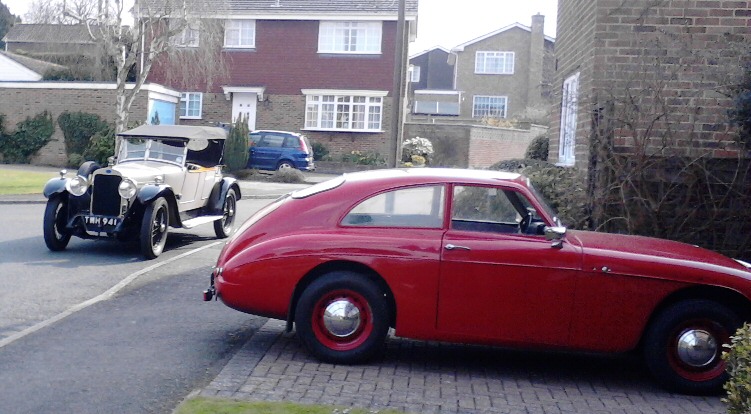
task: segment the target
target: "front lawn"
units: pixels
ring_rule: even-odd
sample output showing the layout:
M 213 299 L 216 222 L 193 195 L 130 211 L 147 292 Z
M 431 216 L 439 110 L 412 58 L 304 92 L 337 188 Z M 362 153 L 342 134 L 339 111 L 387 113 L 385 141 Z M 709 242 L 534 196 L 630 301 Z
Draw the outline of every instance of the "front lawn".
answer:
M 4 169 L 0 166 L 0 195 L 19 194 L 26 194 L 41 193 L 46 182 L 51 178 L 58 177 L 59 173 L 49 172 L 40 172 L 23 170 L 9 169 Z

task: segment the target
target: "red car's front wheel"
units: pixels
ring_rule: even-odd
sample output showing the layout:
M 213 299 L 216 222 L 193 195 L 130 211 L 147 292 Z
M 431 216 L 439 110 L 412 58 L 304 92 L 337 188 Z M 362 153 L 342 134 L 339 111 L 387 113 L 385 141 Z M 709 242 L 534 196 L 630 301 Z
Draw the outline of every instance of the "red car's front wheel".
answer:
M 645 336 L 644 345 L 645 358 L 650 369 L 658 381 L 668 389 L 689 394 L 705 394 L 719 391 L 727 378 L 725 363 L 722 358 L 723 344 L 729 343 L 731 334 L 741 325 L 740 319 L 733 311 L 718 303 L 706 300 L 689 300 L 672 305 L 663 311 L 653 320 Z
M 320 359 L 331 363 L 348 364 L 362 362 L 375 356 L 383 349 L 391 318 L 391 314 L 385 292 L 374 282 L 362 275 L 352 272 L 339 271 L 327 274 L 312 283 L 304 291 L 296 307 L 295 319 L 296 329 L 301 340 L 311 353 Z

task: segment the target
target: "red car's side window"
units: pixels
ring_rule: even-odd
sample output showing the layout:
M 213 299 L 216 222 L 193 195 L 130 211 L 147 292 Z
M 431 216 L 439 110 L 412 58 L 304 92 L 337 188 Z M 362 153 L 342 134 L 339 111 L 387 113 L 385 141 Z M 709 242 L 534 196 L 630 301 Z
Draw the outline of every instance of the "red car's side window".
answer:
M 445 197 L 445 189 L 443 185 L 404 188 L 378 194 L 361 202 L 350 211 L 342 221 L 342 225 L 349 226 L 384 227 L 442 228 L 443 224 Z

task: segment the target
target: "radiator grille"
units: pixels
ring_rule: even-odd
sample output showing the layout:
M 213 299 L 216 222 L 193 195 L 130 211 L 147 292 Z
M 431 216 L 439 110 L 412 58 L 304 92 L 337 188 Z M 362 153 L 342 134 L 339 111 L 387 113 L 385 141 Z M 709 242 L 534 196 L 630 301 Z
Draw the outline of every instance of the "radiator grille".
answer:
M 123 178 L 115 175 L 95 175 L 92 194 L 92 201 L 91 212 L 96 215 L 113 216 L 118 216 L 120 213 L 121 198 L 118 192 L 118 187 Z

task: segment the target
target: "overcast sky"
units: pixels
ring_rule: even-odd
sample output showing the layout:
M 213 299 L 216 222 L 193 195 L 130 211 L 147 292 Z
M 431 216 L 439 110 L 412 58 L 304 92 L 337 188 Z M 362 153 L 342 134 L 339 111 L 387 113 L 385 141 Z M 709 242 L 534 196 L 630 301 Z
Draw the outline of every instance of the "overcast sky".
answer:
M 532 15 L 539 13 L 545 16 L 545 34 L 554 38 L 556 33 L 557 0 L 419 0 L 418 25 L 417 40 L 409 46 L 411 55 L 436 46 L 441 46 L 448 49 L 504 27 L 518 22 L 530 27 Z M 30 0 L 0 0 L 10 9 L 11 13 L 23 17 L 27 10 Z

